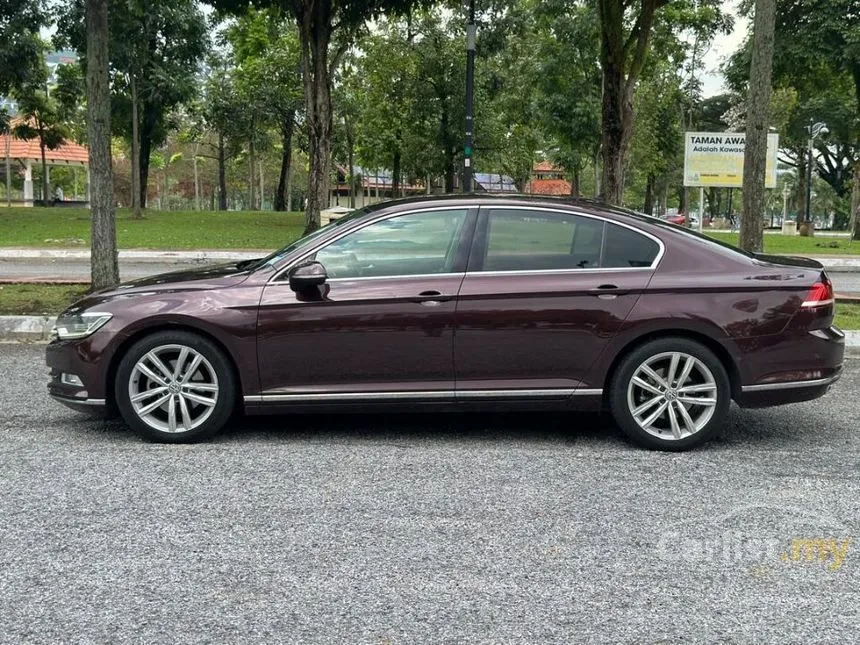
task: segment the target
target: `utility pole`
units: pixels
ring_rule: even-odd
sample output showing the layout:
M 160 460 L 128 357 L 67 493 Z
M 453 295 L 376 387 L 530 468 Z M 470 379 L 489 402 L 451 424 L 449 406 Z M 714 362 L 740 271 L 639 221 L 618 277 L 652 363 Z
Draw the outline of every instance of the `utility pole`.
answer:
M 473 173 L 472 162 L 474 123 L 473 112 L 474 78 L 475 45 L 476 37 L 475 12 L 475 0 L 469 0 L 469 21 L 467 25 L 466 40 L 466 85 L 465 108 L 465 134 L 464 157 L 463 192 L 470 193 L 473 189 Z

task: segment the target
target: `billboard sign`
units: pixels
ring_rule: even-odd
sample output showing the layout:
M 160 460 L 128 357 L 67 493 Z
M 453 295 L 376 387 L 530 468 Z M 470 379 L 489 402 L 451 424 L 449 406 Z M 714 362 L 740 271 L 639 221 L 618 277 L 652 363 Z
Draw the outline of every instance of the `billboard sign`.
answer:
M 685 140 L 684 187 L 713 187 L 742 188 L 745 141 L 745 133 L 724 133 L 686 132 Z M 777 179 L 777 157 L 779 140 L 778 134 L 772 133 L 768 135 L 768 143 L 765 184 L 767 188 L 775 188 Z

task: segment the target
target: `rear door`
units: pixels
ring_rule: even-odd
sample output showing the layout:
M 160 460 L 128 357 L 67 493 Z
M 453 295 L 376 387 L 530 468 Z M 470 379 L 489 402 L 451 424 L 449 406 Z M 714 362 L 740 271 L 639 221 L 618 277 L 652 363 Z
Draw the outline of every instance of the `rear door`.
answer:
M 613 337 L 650 280 L 663 248 L 659 241 L 636 230 L 593 216 L 560 209 L 506 206 L 481 208 L 466 275 L 457 300 L 454 356 L 458 398 L 494 396 L 565 397 L 578 388 L 593 390 L 601 385 L 584 382 L 591 366 Z

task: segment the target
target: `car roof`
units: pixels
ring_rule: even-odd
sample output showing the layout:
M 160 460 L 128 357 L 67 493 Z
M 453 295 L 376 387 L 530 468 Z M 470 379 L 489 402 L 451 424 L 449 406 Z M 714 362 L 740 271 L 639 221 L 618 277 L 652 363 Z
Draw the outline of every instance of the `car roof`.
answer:
M 421 205 L 444 204 L 448 205 L 481 206 L 528 205 L 552 207 L 566 207 L 602 215 L 607 215 L 627 221 L 635 221 L 645 225 L 654 224 L 665 224 L 659 218 L 643 214 L 624 208 L 608 204 L 598 200 L 579 197 L 512 194 L 475 193 L 462 193 L 456 194 L 414 196 L 385 201 L 365 207 L 364 212 L 371 213 L 384 208 L 397 211 Z

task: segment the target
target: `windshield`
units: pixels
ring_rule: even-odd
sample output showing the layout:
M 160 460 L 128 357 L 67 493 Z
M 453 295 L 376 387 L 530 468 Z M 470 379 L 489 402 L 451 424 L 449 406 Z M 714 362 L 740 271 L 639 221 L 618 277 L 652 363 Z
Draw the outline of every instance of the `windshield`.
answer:
M 298 239 L 286 246 L 255 262 L 253 268 L 258 268 L 267 265 L 273 265 L 289 254 L 301 248 L 310 244 L 333 229 L 353 220 L 367 212 L 368 208 L 363 208 L 354 210 L 307 235 Z

